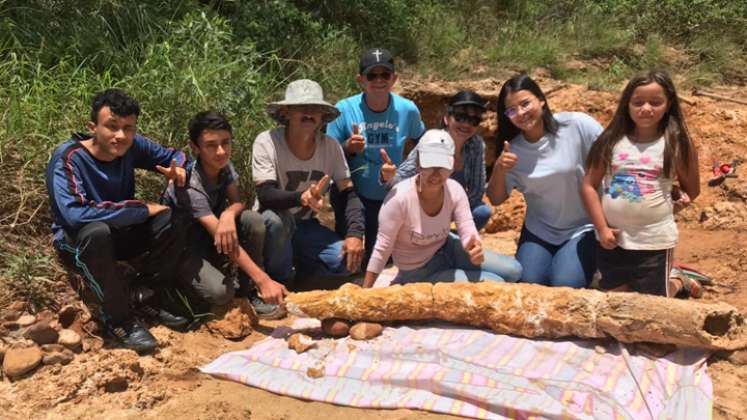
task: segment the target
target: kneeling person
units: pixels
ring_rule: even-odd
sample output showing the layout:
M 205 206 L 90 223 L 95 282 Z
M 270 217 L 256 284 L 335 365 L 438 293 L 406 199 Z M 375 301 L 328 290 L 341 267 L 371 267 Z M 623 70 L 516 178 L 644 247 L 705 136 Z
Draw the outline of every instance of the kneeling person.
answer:
M 312 80 L 299 80 L 288 84 L 284 100 L 269 104 L 267 112 L 283 126 L 260 133 L 253 145 L 253 176 L 256 184 L 258 200 L 267 229 L 265 252 L 266 269 L 270 275 L 287 285 L 295 277 L 293 263 L 297 261 L 299 274 L 314 277 L 346 277 L 359 270 L 362 261 L 364 225 L 361 201 L 354 192 L 349 170 L 341 147 L 337 141 L 321 132 L 321 126 L 339 116 L 339 111 L 324 100 L 321 87 Z M 345 239 L 321 224 L 312 214 L 320 210 L 323 202 L 322 195 L 331 178 L 347 199 L 344 215 L 347 233 Z
M 287 292 L 284 286 L 274 281 L 261 268 L 265 229 L 261 216 L 257 213 L 246 209 L 241 200 L 237 183 L 238 175 L 230 162 L 232 143 L 232 127 L 225 117 L 215 112 L 205 111 L 194 116 L 188 124 L 191 151 L 197 160 L 188 168 L 188 181 L 184 187 L 170 185 L 164 195 L 164 202 L 173 208 L 183 209 L 191 213 L 193 222 L 189 225 L 187 242 L 188 256 L 183 273 L 199 296 L 210 303 L 220 305 L 227 303 L 235 296 L 250 297 L 254 285 L 266 303 L 259 301 L 255 292 L 252 302 L 261 318 L 273 318 L 283 315 L 279 306 Z M 233 277 L 224 274 L 224 267 L 230 262 L 238 264 L 238 291 Z

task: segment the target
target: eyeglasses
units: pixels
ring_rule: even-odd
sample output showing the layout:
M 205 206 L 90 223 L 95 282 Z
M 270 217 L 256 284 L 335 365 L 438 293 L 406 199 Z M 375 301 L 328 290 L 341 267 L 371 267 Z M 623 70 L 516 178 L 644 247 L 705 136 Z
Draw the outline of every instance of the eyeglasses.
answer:
M 447 177 L 451 174 L 452 170 L 451 169 L 436 167 L 432 167 L 428 168 L 420 168 L 422 175 L 429 176 L 435 172 L 438 171 L 441 176 L 443 177 Z
M 482 121 L 482 115 L 470 115 L 467 113 L 451 113 L 452 117 L 459 123 L 467 123 L 473 126 L 479 126 Z
M 508 108 L 504 111 L 504 115 L 509 118 L 515 117 L 520 111 L 525 112 L 530 109 L 531 109 L 534 104 L 534 101 L 530 99 L 526 99 L 518 104 L 518 105 Z
M 383 80 L 388 81 L 392 77 L 392 73 L 390 72 L 384 72 L 376 73 L 370 72 L 366 74 L 366 79 L 369 81 L 373 81 L 379 78 Z

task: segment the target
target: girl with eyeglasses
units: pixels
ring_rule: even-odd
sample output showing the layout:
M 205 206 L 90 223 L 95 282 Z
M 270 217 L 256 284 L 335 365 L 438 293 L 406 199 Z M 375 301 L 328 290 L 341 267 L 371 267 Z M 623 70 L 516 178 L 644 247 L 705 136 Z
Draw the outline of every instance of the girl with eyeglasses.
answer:
M 522 281 L 552 286 L 587 287 L 596 269 L 595 260 L 596 242 L 591 221 L 585 209 L 579 192 L 585 173 L 585 161 L 593 143 L 602 131 L 602 126 L 589 115 L 576 112 L 552 113 L 542 90 L 527 74 L 520 74 L 506 81 L 500 91 L 497 103 L 498 130 L 497 143 L 500 149 L 487 189 L 488 198 L 495 205 L 505 202 L 514 188 L 522 193 L 526 202 L 526 214 L 518 245 L 516 257 L 523 267 Z
M 447 111 L 442 120 L 442 126 L 451 136 L 455 145 L 454 170 L 449 177 L 457 182 L 463 187 L 467 194 L 474 222 L 478 230 L 482 229 L 487 223 L 491 215 L 491 208 L 482 201 L 485 193 L 486 176 L 485 153 L 485 144 L 478 132 L 483 116 L 486 111 L 486 101 L 476 92 L 463 90 L 457 93 L 448 100 Z M 417 174 L 417 153 L 414 149 L 397 169 L 396 174 L 392 180 L 388 182 L 388 188 Z
M 400 182 L 387 194 L 379 215 L 379 228 L 373 253 L 368 264 L 363 286 L 372 287 L 391 255 L 399 271 L 392 283 L 399 284 L 417 282 L 473 282 L 485 280 L 498 281 L 517 281 L 521 275 L 521 266 L 513 257 L 505 256 L 483 249 L 469 206 L 467 195 L 459 183 L 450 178 L 455 166 L 455 144 L 448 131 L 438 129 L 426 131 L 416 149 L 416 175 Z M 458 235 L 450 234 L 452 221 L 456 224 Z

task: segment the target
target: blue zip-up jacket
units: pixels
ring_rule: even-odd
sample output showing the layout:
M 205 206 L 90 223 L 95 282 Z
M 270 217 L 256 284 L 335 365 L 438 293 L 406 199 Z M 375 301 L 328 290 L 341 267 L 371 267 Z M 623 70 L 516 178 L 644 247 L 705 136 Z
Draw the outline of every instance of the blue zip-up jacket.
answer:
M 148 209 L 144 202 L 134 199 L 135 181 L 134 172 L 136 168 L 156 171 L 156 165 L 168 167 L 172 159 L 176 159 L 177 165 L 184 167 L 187 162 L 186 156 L 183 152 L 162 146 L 140 135 L 136 135 L 132 145 L 125 155 L 110 162 L 104 162 L 97 159 L 79 142 L 91 137 L 74 133 L 72 138 L 56 148 L 47 166 L 46 183 L 53 220 L 52 226 L 55 247 L 63 238 L 63 232 L 73 235 L 86 224 L 98 221 L 104 222 L 115 228 L 144 223 L 148 217 Z

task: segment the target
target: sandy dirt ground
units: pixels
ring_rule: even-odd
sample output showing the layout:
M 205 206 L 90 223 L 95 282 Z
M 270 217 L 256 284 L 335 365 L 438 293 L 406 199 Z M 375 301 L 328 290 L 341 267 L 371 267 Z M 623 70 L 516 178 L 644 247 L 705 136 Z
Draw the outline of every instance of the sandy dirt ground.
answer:
M 201 374 L 197 368 L 225 352 L 245 349 L 268 335 L 275 326 L 288 324 L 289 320 L 259 322 L 252 334 L 240 341 L 227 340 L 204 327 L 195 332 L 179 333 L 160 326 L 151 329 L 159 340 L 160 350 L 152 355 L 139 357 L 130 351 L 103 347 L 78 354 L 69 365 L 42 366 L 32 373 L 14 382 L 4 377 L 0 383 L 0 417 L 7 419 L 41 418 L 62 419 L 104 418 L 111 419 L 247 419 L 270 420 L 323 418 L 328 420 L 349 419 L 398 419 L 445 418 L 449 416 L 406 410 L 371 410 L 348 408 L 290 398 Z M 691 133 L 699 152 L 702 192 L 693 205 L 677 216 L 681 235 L 675 259 L 692 265 L 714 278 L 714 286 L 707 286 L 703 301 L 725 301 L 747 314 L 747 245 L 747 172 L 737 171 L 741 178 L 733 178 L 716 187 L 706 186 L 714 159 L 724 162 L 747 157 L 747 106 L 680 92 L 689 103 L 683 104 Z M 714 354 L 710 360 L 708 370 L 714 385 L 714 418 L 719 419 L 747 419 L 747 350 L 728 354 Z M 427 80 L 402 84 L 399 90 L 419 103 L 428 126 L 435 126 L 445 106 L 445 99 L 459 88 L 473 88 L 494 101 L 502 81 L 490 80 L 447 83 Z M 542 78 L 540 73 L 539 78 L 554 111 L 583 111 L 591 114 L 604 124 L 610 119 L 618 96 Z M 521 198 L 516 193 L 508 202 L 497 208 L 483 239 L 486 247 L 512 254 L 524 209 Z M 713 90 L 725 96 L 747 98 L 747 89 L 730 87 Z M 484 126 L 485 135 L 494 132 L 495 125 L 493 113 Z

